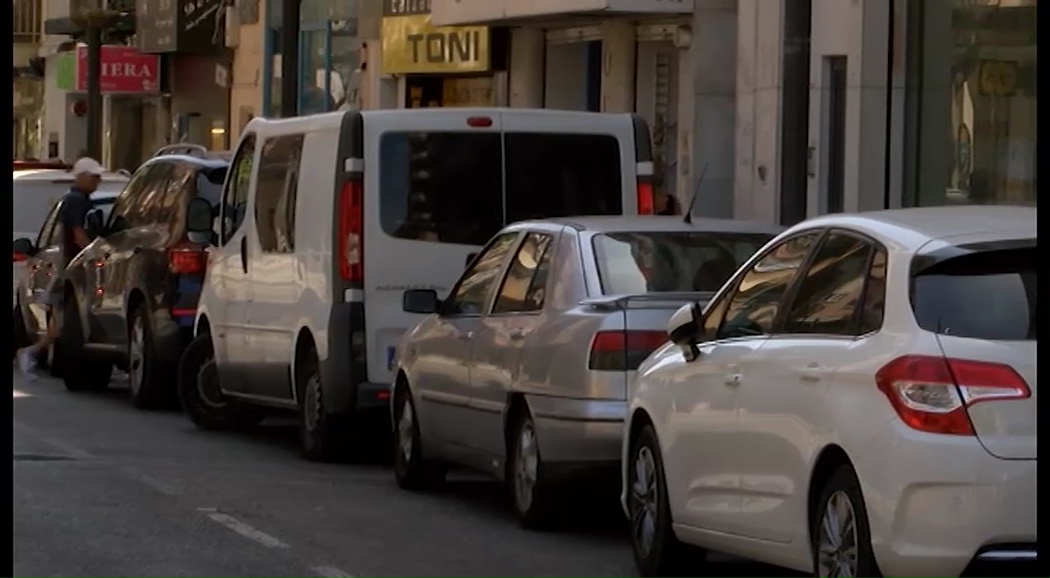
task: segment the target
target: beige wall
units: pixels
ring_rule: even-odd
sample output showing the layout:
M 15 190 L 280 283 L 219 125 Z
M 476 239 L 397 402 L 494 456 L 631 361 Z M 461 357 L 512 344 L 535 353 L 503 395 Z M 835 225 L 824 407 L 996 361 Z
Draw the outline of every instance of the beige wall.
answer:
M 252 116 L 262 116 L 263 92 L 264 32 L 266 19 L 265 2 L 260 2 L 260 17 L 257 23 L 240 26 L 239 44 L 234 53 L 234 62 L 231 76 L 229 129 L 231 148 L 233 148 L 242 130 Z

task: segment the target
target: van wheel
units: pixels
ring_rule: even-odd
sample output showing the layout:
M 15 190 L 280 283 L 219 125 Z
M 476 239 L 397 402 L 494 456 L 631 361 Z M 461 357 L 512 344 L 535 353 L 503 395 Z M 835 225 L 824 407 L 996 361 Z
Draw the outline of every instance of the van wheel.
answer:
M 60 360 L 62 368 L 73 368 L 73 371 L 63 371 L 62 376 L 66 389 L 71 392 L 101 391 L 108 388 L 112 372 L 112 364 L 98 360 L 86 359 L 83 350 L 84 341 L 76 299 L 71 295 L 67 295 L 66 306 L 60 311 L 63 320 L 61 333 L 55 343 L 52 364 L 53 368 L 60 364 L 54 360 Z
M 403 489 L 411 491 L 425 491 L 433 489 L 444 482 L 447 474 L 447 469 L 443 464 L 424 460 L 421 445 L 420 431 L 417 416 L 411 394 L 405 387 L 398 387 L 396 393 L 394 419 L 394 472 L 397 485 Z
M 673 530 L 662 458 L 655 432 L 652 427 L 647 425 L 631 441 L 627 467 L 629 474 L 625 482 L 627 486 L 628 508 L 632 548 L 637 568 L 642 576 L 673 576 L 680 575 L 691 566 L 702 565 L 706 560 L 706 554 L 703 550 L 690 548 L 679 541 Z M 689 560 L 691 554 L 695 555 L 695 560 Z
M 206 430 L 235 430 L 246 429 L 258 424 L 265 417 L 262 412 L 237 402 L 224 395 L 219 386 L 219 378 L 210 334 L 205 334 L 194 339 L 181 356 L 178 369 L 177 388 L 183 409 L 198 428 Z
M 349 440 L 349 431 L 345 417 L 331 413 L 325 406 L 324 387 L 321 379 L 319 363 L 315 352 L 311 351 L 306 353 L 298 366 L 297 384 L 301 384 L 300 407 L 300 439 L 302 452 L 307 459 L 314 461 L 336 461 L 346 457 Z
M 506 479 L 509 485 L 515 514 L 523 527 L 536 530 L 550 528 L 555 521 L 555 509 L 556 489 L 550 481 L 546 478 L 539 448 L 534 422 L 527 410 L 520 410 L 514 418 L 508 441 L 508 454 Z
M 849 465 L 841 465 L 833 472 L 809 515 L 815 576 L 822 577 L 857 576 L 874 577 L 881 576 L 871 546 L 870 533 L 866 509 L 855 472 Z
M 141 409 L 163 409 L 172 402 L 172 377 L 170 372 L 157 361 L 150 323 L 148 317 L 148 307 L 139 304 L 132 313 L 129 326 L 128 341 L 128 378 L 130 398 L 135 407 Z

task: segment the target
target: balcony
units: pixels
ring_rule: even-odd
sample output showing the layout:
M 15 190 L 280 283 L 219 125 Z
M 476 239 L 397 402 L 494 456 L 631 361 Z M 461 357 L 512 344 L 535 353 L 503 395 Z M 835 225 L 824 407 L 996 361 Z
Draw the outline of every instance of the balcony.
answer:
M 40 42 L 42 30 L 42 0 L 13 0 L 13 42 L 16 46 L 25 44 L 36 45 Z
M 584 16 L 597 17 L 638 14 L 692 14 L 694 7 L 694 0 L 431 0 L 432 23 L 436 25 L 499 24 L 525 23 L 567 16 Z

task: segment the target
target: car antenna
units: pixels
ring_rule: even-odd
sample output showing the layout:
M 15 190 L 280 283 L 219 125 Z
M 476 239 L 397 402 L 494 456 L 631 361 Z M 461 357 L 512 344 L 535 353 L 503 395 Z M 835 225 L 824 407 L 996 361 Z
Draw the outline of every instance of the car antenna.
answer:
M 685 224 L 692 224 L 692 211 L 698 197 L 701 183 L 702 183 L 709 165 L 706 161 L 703 166 L 695 187 L 683 220 Z

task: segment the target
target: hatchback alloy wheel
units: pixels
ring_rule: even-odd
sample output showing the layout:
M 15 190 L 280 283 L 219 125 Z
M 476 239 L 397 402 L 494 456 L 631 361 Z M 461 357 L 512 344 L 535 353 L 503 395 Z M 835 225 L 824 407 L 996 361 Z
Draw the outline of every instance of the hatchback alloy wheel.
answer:
M 638 451 L 632 467 L 633 472 L 629 498 L 629 508 L 632 534 L 641 555 L 646 558 L 651 552 L 656 532 L 659 500 L 655 461 L 650 448 L 642 446 Z
M 134 395 L 141 389 L 145 373 L 146 355 L 146 340 L 144 323 L 141 316 L 136 315 L 133 321 L 129 346 L 128 374 L 129 380 L 129 386 Z
M 857 576 L 858 560 L 858 539 L 856 514 L 851 500 L 844 491 L 837 491 L 830 496 L 825 505 L 824 512 L 822 516 L 817 546 L 817 557 L 819 576 L 848 578 Z
M 515 453 L 514 478 L 515 495 L 520 511 L 527 511 L 532 506 L 534 490 L 537 482 L 539 457 L 535 433 L 531 420 L 527 420 L 519 429 L 517 444 L 517 449 Z

